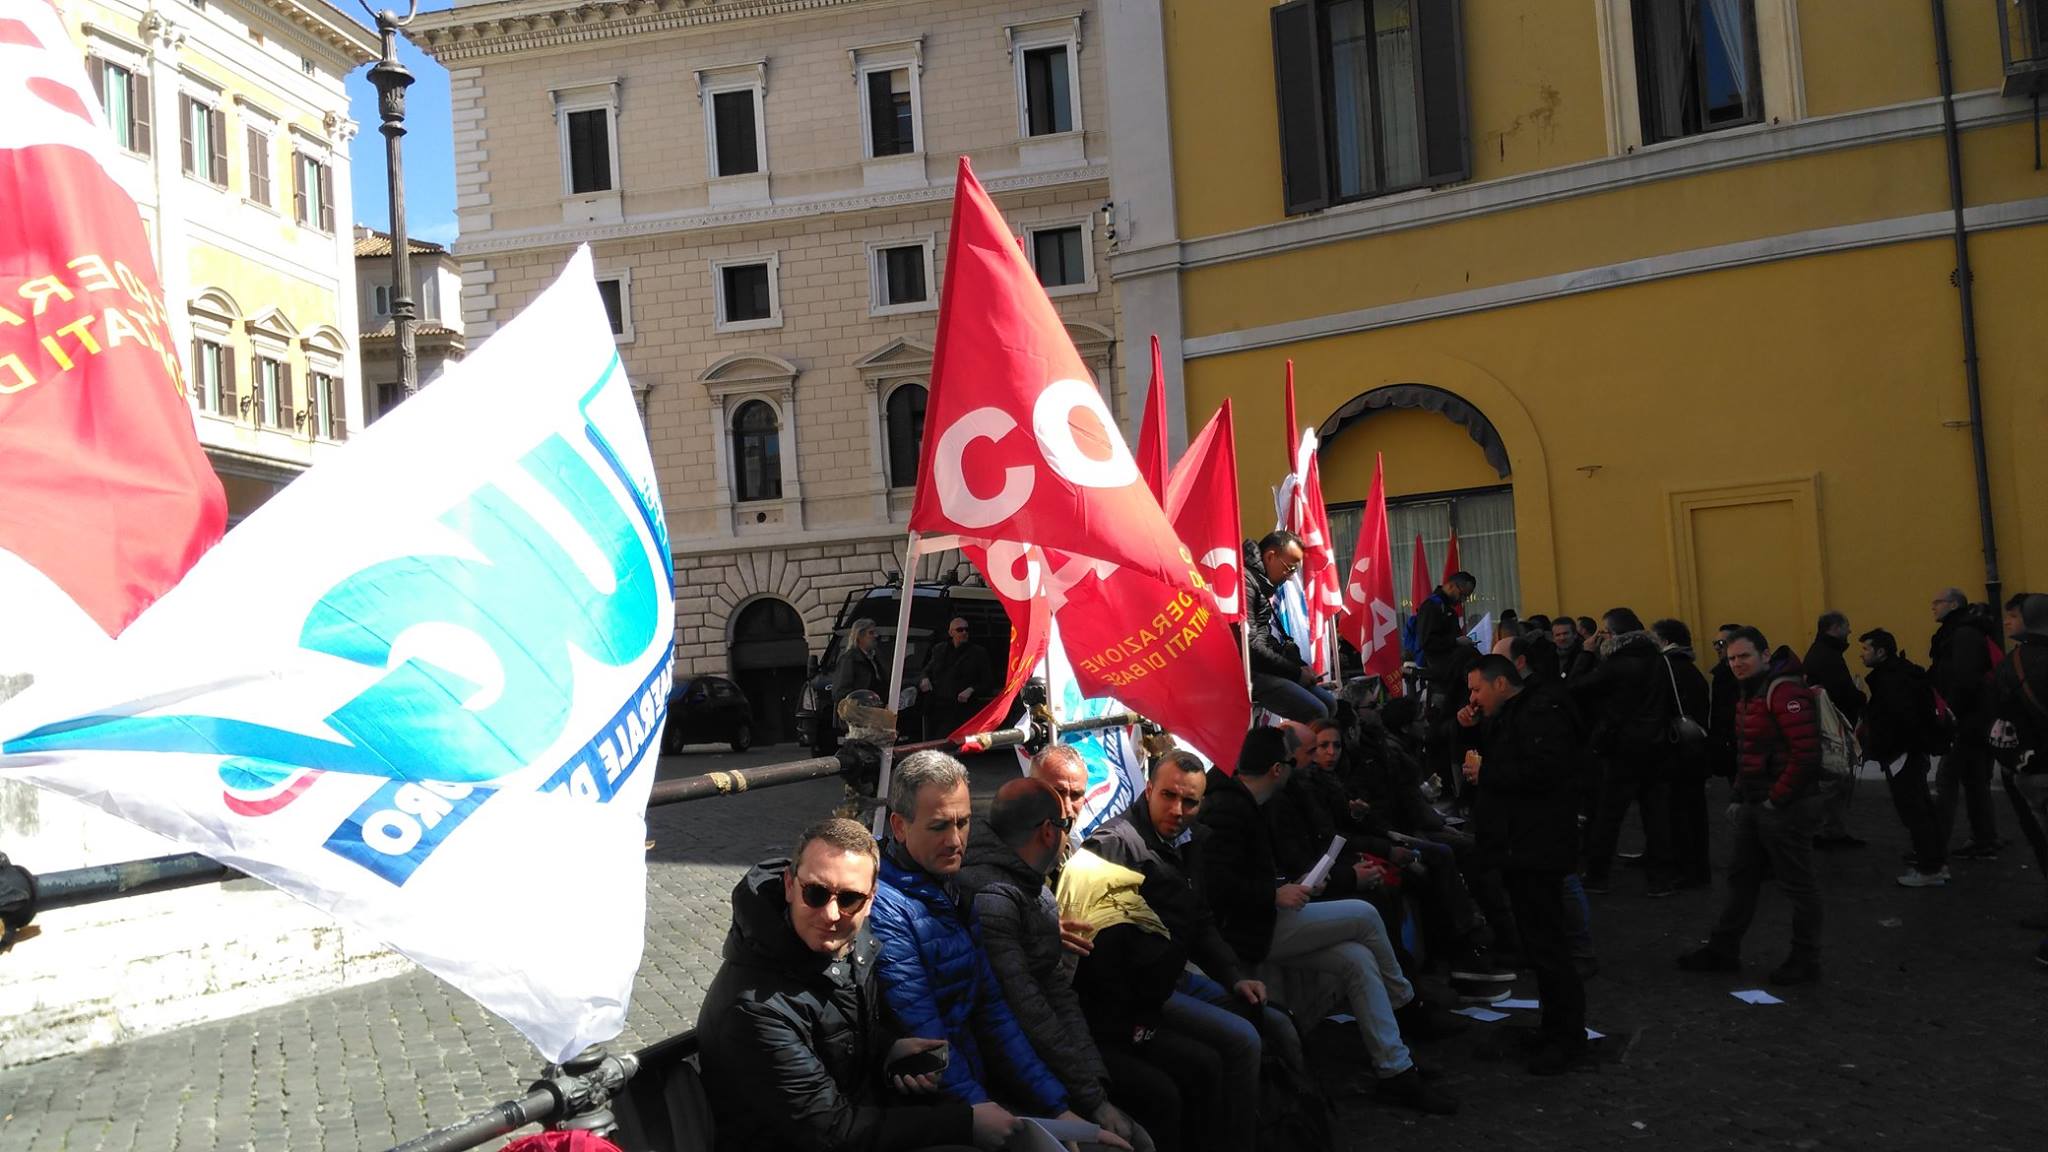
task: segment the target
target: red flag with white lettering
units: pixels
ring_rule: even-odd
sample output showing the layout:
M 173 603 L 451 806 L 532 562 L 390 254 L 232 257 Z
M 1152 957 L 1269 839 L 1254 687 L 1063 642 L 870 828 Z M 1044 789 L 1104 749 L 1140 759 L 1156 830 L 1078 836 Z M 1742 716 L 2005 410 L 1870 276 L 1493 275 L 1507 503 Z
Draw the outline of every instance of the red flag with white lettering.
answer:
M 1175 586 L 1196 587 L 1200 579 L 1152 493 L 1014 236 L 962 157 L 960 162 L 917 486 L 909 527 L 926 534 L 1013 540 L 1131 567 Z
M 197 441 L 176 348 L 149 243 L 135 204 L 107 171 L 114 150 L 92 85 L 58 15 L 43 0 L 12 0 L 0 8 L 0 493 L 0 550 L 24 561 L 74 601 L 108 635 L 116 634 L 176 582 L 221 535 L 226 517 L 223 492 Z M 14 585 L 34 577 L 0 561 L 0 601 L 16 602 Z
M 1173 471 L 1167 486 L 1166 508 L 1182 541 L 1194 555 L 1220 617 L 1234 624 L 1244 618 L 1242 557 L 1231 401 L 1226 397 L 1221 408 L 1192 442 Z
M 1162 354 L 1157 333 L 1151 336 L 1152 369 L 1140 427 L 1137 459 L 1140 471 L 1157 500 L 1165 504 L 1169 476 L 1167 419 L 1163 394 L 1164 383 Z
M 1047 561 L 1040 550 L 1007 542 L 962 541 L 959 548 L 982 574 L 986 584 L 1003 605 L 1011 626 L 1010 646 L 1004 674 L 997 696 L 949 736 L 956 741 L 966 736 L 993 730 L 1006 719 L 1012 704 L 1047 650 L 1051 629 L 1049 603 L 1043 588 Z
M 1340 622 L 1340 633 L 1360 652 L 1365 675 L 1398 674 L 1401 667 L 1400 624 L 1392 563 L 1382 461 L 1378 459 L 1361 522 L 1356 555 L 1345 586 L 1347 613 Z

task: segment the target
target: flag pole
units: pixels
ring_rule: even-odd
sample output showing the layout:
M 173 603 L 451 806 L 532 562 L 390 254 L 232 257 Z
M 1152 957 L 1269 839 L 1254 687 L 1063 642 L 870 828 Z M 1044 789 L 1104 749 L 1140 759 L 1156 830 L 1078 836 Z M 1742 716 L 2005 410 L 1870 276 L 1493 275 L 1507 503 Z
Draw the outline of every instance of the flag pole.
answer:
M 884 707 L 894 713 L 901 697 L 908 644 L 908 634 L 914 591 L 916 567 L 920 556 L 921 534 L 913 529 L 908 536 L 899 594 L 899 605 L 892 649 L 889 691 Z M 877 788 L 880 801 L 873 820 L 873 833 L 879 840 L 884 834 L 893 754 L 893 743 L 882 748 Z

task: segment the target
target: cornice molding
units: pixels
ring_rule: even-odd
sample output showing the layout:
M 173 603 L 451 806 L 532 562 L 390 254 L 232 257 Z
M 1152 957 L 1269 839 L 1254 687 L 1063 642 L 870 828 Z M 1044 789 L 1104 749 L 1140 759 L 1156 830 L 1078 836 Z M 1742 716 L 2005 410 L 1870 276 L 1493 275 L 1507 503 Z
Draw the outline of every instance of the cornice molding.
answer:
M 370 62 L 379 58 L 380 48 L 376 35 L 367 28 L 345 15 L 332 4 L 312 4 L 291 0 L 259 0 L 262 6 L 349 60 L 352 66 Z
M 869 0 L 596 0 L 536 3 L 531 0 L 502 0 L 498 3 L 464 6 L 420 15 L 408 30 L 414 41 L 439 61 L 445 63 L 670 30 L 792 14 L 863 3 Z
M 953 181 L 948 180 L 930 187 L 796 200 L 734 209 L 699 210 L 628 219 L 623 222 L 565 227 L 559 226 L 488 233 L 459 239 L 453 252 L 460 258 L 571 246 L 584 243 L 672 234 L 948 201 L 953 195 Z M 991 195 L 1068 184 L 1107 182 L 1109 171 L 1106 163 L 1081 167 L 989 177 L 983 182 Z

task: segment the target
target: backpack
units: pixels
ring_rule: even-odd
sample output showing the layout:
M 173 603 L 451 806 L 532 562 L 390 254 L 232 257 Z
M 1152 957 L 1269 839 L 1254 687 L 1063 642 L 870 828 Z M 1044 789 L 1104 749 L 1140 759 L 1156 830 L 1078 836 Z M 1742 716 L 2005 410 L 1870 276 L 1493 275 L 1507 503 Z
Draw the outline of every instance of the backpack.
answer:
M 1955 713 L 1924 671 L 1916 669 L 1918 673 L 1915 678 L 1916 688 L 1924 688 L 1930 698 L 1928 705 L 1920 710 L 1920 751 L 1933 756 L 1945 755 L 1952 750 L 1959 725 Z
M 1852 727 L 1824 690 L 1816 688 L 1809 693 L 1814 703 L 1821 748 L 1819 783 L 1823 786 L 1837 784 L 1851 778 L 1860 755 Z M 1804 685 L 1803 678 L 1787 676 L 1773 680 L 1766 690 L 1766 703 L 1779 684 L 1788 682 Z
M 1260 1077 L 1257 1152 L 1327 1152 L 1334 1147 L 1334 1114 L 1329 1100 L 1304 1070 L 1290 1066 L 1281 1060 L 1268 1058 L 1263 1064 Z
M 1419 643 L 1419 604 L 1416 612 L 1409 613 L 1401 629 L 1401 642 L 1403 651 L 1419 664 L 1420 660 Z

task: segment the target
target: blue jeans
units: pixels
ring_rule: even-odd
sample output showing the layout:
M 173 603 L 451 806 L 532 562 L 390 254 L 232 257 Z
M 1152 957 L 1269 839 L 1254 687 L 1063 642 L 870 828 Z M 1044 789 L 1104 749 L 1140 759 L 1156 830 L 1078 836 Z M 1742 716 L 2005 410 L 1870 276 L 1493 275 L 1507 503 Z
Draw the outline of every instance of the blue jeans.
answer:
M 1576 873 L 1565 873 L 1562 882 L 1565 911 L 1564 924 L 1570 955 L 1575 959 L 1594 959 L 1596 955 L 1590 920 L 1590 906 L 1581 876 Z
M 1307 723 L 1328 717 L 1334 711 L 1335 697 L 1323 688 L 1303 685 L 1298 681 L 1254 670 L 1252 674 L 1252 697 L 1256 705 L 1290 720 Z
M 1223 1081 L 1228 1091 L 1239 1092 L 1258 1083 L 1264 1044 L 1273 1045 L 1276 1059 L 1296 1069 L 1304 1067 L 1299 1037 L 1287 1016 L 1271 1007 L 1260 1008 L 1262 1022 L 1257 1028 L 1239 1010 L 1252 1010 L 1231 991 L 1191 968 L 1183 974 L 1178 987 L 1161 1010 L 1164 1025 L 1194 1038 L 1218 1052 L 1223 1064 Z M 1217 1147 L 1254 1148 L 1257 1107 L 1230 1107 L 1217 1110 L 1227 1129 Z

